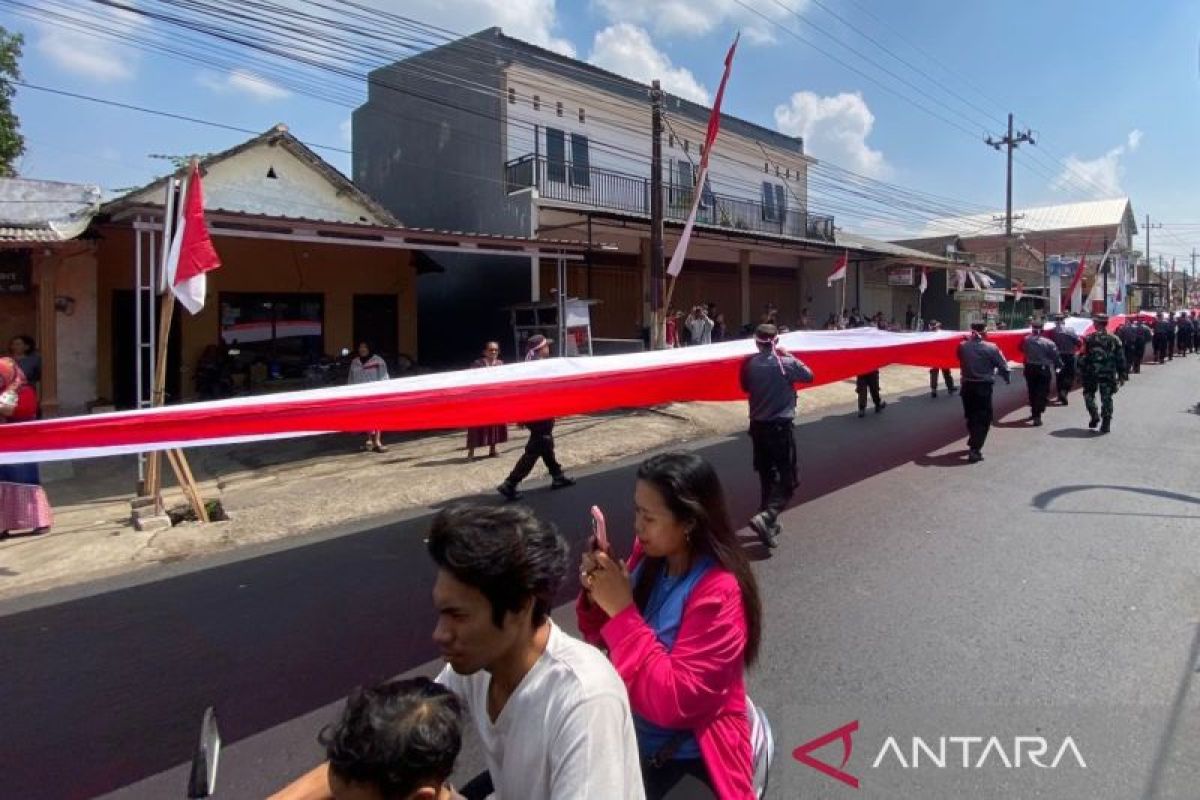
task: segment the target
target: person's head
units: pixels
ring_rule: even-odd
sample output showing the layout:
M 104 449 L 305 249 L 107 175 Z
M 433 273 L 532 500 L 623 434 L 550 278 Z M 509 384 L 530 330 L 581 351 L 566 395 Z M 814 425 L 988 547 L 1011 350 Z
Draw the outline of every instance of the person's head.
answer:
M 461 748 L 463 707 L 457 696 L 446 688 L 423 677 L 386 683 L 370 688 L 357 690 L 348 699 L 339 721 L 320 732 L 319 741 L 325 748 L 328 761 L 330 786 L 335 800 L 441 800 L 451 795 L 446 784 Z
M 971 322 L 970 327 L 973 336 L 977 338 L 983 338 L 986 331 L 986 324 L 983 322 Z
M 365 341 L 360 341 L 357 346 L 357 352 L 360 358 L 365 360 L 371 357 L 373 351 L 369 343 Z
M 490 359 L 495 359 L 500 357 L 500 347 L 498 342 L 490 341 L 485 343 L 483 351 L 483 357 Z
M 761 600 L 751 566 L 736 536 L 727 511 L 723 490 L 717 473 L 707 461 L 693 453 L 676 452 L 656 455 L 643 462 L 638 471 L 635 489 L 635 532 L 646 554 L 647 564 L 641 571 L 634 593 L 638 607 L 644 609 L 663 559 L 683 553 L 708 556 L 735 576 L 740 586 L 748 631 L 743 663 L 752 665 L 757 657 L 761 636 Z
M 935 331 L 940 331 L 942 327 L 941 321 L 933 320 L 929 320 L 929 326 L 930 330 Z
M 720 324 L 725 325 L 725 318 L 723 313 L 717 313 L 714 319 L 714 321 Z
M 758 348 L 762 352 L 771 352 L 777 342 L 779 331 L 775 325 L 768 323 L 761 323 L 755 330 L 755 342 Z
M 32 352 L 36 349 L 34 339 L 27 335 L 19 335 L 14 337 L 10 342 L 10 355 L 15 358 L 20 358 Z
M 1044 327 L 1044 321 L 1039 318 L 1030 318 L 1030 322 L 1031 332 L 1036 335 L 1040 335 Z
M 538 519 L 529 508 L 514 506 L 456 506 L 442 510 L 435 516 L 427 542 L 430 554 L 438 568 L 432 599 L 439 618 L 433 636 L 447 662 L 460 674 L 468 675 L 489 667 L 528 642 L 534 631 L 546 622 L 554 598 L 566 575 L 568 546 L 553 526 Z
M 1097 329 L 1106 330 L 1108 323 L 1108 316 L 1105 314 L 1098 314 L 1093 317 L 1093 323 Z
M 0 392 L 19 387 L 26 383 L 26 379 L 24 374 L 15 360 L 9 357 L 0 358 Z
M 526 345 L 526 360 L 530 360 L 543 359 L 549 357 L 552 340 L 541 334 L 535 334 L 528 339 Z

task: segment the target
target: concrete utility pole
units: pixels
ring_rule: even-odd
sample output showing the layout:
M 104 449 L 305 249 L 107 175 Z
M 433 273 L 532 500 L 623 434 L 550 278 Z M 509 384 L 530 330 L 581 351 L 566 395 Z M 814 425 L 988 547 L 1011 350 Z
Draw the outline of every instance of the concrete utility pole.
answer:
M 650 298 L 651 318 L 651 329 L 650 345 L 653 350 L 664 347 L 665 318 L 662 306 L 664 251 L 663 173 L 661 140 L 663 127 L 662 111 L 663 95 L 659 80 L 653 80 L 650 94 L 652 114 L 652 141 L 650 201 L 651 233 L 650 262 L 651 294 Z
M 1008 117 L 1007 136 L 997 140 L 989 136 L 984 142 L 998 151 L 1003 148 L 1007 148 L 1006 191 L 1006 208 L 1005 221 L 1006 225 L 1005 256 L 1005 276 L 1008 289 L 1012 287 L 1012 181 L 1013 151 L 1021 142 L 1027 142 L 1032 145 L 1036 144 L 1032 135 L 1032 131 L 1028 129 L 1014 136 L 1013 123 L 1013 114 L 1009 112 Z

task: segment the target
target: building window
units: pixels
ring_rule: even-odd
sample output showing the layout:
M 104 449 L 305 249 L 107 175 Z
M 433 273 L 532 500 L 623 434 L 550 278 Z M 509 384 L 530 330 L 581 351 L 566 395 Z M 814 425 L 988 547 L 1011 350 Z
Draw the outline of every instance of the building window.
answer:
M 517 99 L 516 92 L 515 88 L 508 88 L 508 102 L 511 104 L 515 104 Z
M 674 148 L 675 144 L 675 138 L 673 134 L 669 134 L 669 148 Z
M 671 204 L 683 207 L 690 205 L 693 199 L 694 175 L 690 161 L 683 159 L 676 159 L 674 165 L 669 195 Z
M 581 134 L 571 133 L 571 182 L 573 186 L 585 188 L 590 187 L 590 171 L 589 142 L 587 137 Z
M 790 168 L 786 168 L 785 171 L 785 177 L 787 180 L 791 180 L 792 176 Z
M 787 208 L 787 200 L 784 185 L 765 181 L 762 183 L 763 221 L 778 222 L 783 221 Z
M 769 173 L 769 163 L 765 162 L 764 163 L 764 173 Z
M 686 155 L 689 151 L 689 142 L 686 138 L 685 140 L 684 138 L 682 148 L 683 146 L 683 151 Z
M 775 174 L 776 178 L 781 176 L 781 171 L 778 165 L 775 165 Z
M 256 365 L 265 366 L 267 380 L 304 377 L 305 368 L 318 361 L 324 351 L 323 330 L 323 294 L 221 292 L 219 296 L 221 344 L 238 352 L 230 356 L 236 368 L 248 371 Z
M 540 110 L 540 95 L 533 95 L 532 100 L 532 108 L 536 111 Z
M 580 123 L 586 123 L 585 113 L 585 109 L 581 107 L 578 110 L 578 119 Z
M 565 183 L 567 179 L 565 143 L 565 134 L 563 130 L 551 128 L 546 128 L 547 177 L 549 181 Z
M 715 206 L 715 196 L 712 190 L 709 177 L 706 175 L 701 194 L 701 206 L 709 210 Z
M 560 100 L 556 105 L 556 116 L 561 117 L 563 116 L 563 104 Z

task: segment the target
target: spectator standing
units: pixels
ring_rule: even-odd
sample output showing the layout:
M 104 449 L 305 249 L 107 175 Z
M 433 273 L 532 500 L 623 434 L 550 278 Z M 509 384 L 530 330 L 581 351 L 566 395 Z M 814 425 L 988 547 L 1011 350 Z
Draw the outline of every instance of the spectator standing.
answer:
M 905 314 L 905 325 L 904 330 L 909 331 L 914 330 L 914 323 L 916 315 L 911 305 L 908 305 Z
M 746 697 L 745 670 L 755 662 L 761 638 L 762 605 L 753 571 L 730 522 L 721 485 L 713 466 L 693 453 L 666 453 L 647 460 L 640 466 L 634 495 L 636 543 L 627 565 L 615 560 L 610 553 L 595 548 L 582 557 L 581 572 L 582 591 L 577 604 L 579 627 L 586 639 L 605 648 L 628 690 L 648 800 L 670 797 L 754 799 L 751 736 Z
M 488 457 L 493 458 L 499 456 L 496 448 L 498 444 L 507 442 L 507 424 L 498 424 L 467 429 L 467 439 L 468 459 L 474 461 L 474 449 L 486 446 L 489 448 Z M 498 342 L 486 342 L 481 358 L 475 360 L 471 366 L 475 368 L 484 368 L 500 366 L 504 363 L 500 358 L 500 348 Z
M 727 327 L 723 313 L 718 313 L 713 317 L 712 342 L 720 342 L 725 340 L 727 336 Z
M 682 346 L 680 337 L 681 317 L 681 313 L 674 310 L 669 310 L 666 316 L 665 325 L 665 348 L 676 348 Z
M 497 491 L 509 501 L 520 500 L 521 494 L 516 490 L 519 483 L 527 477 L 539 459 L 543 461 L 552 478 L 551 489 L 560 489 L 575 485 L 575 481 L 566 476 L 556 458 L 553 432 L 555 421 L 551 419 L 530 422 L 526 424 L 529 436 L 524 452 L 506 479 L 497 487 Z M 553 342 L 543 335 L 537 333 L 528 340 L 525 361 L 534 361 L 548 358 Z
M 697 305 L 692 310 L 685 324 L 690 336 L 690 345 L 704 345 L 711 344 L 713 340 L 713 331 L 714 323 L 709 317 L 707 311 L 704 306 Z
M 53 523 L 53 515 L 44 490 L 40 483 L 40 472 L 37 463 L 0 465 L 0 539 L 8 537 L 12 531 L 28 530 L 33 534 L 41 534 L 49 531 Z M 0 358 L 0 423 L 6 425 L 34 421 L 37 416 L 38 401 L 37 393 L 13 358 Z
M 36 389 L 41 380 L 42 366 L 42 356 L 36 349 L 35 340 L 30 336 L 22 334 L 14 337 L 10 342 L 10 356 L 14 359 L 24 375 L 27 382 Z
M 951 370 L 949 369 L 941 369 L 940 372 L 948 395 L 953 395 L 955 391 L 955 386 Z M 929 370 L 931 397 L 938 398 L 938 380 L 939 370 L 935 368 Z M 940 332 L 942 329 L 941 323 L 936 320 L 930 320 L 927 324 L 927 330 L 931 332 Z
M 373 352 L 368 342 L 359 342 L 357 349 L 357 356 L 351 360 L 348 381 L 352 385 L 388 380 L 389 376 L 386 362 L 379 356 Z M 365 448 L 378 453 L 383 453 L 387 451 L 382 442 L 382 435 L 380 430 L 369 431 Z

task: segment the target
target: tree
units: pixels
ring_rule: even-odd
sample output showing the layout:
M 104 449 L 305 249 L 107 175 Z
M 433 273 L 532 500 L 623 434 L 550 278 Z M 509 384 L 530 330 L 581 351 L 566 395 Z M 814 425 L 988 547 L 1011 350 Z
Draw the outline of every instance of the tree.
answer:
M 13 177 L 16 173 L 16 162 L 25 153 L 25 140 L 20 131 L 19 121 L 12 107 L 12 99 L 15 94 L 14 82 L 21 80 L 20 61 L 24 40 L 21 34 L 11 34 L 0 25 L 0 177 Z

